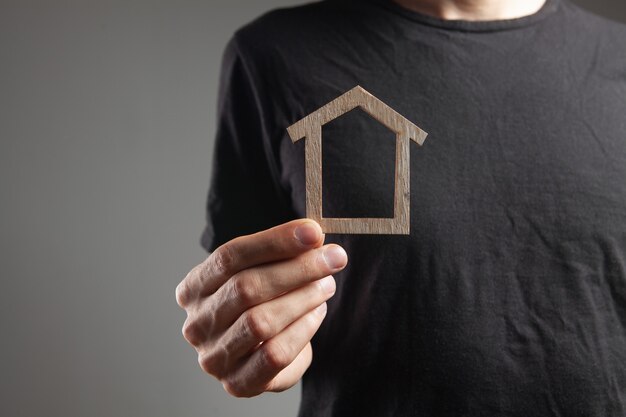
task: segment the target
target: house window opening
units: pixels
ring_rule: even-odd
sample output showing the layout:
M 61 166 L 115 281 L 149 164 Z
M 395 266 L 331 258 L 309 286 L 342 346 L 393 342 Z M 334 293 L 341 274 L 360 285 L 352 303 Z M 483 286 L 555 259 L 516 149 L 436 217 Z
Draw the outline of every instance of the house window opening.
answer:
M 394 195 L 396 134 L 387 128 L 358 107 L 322 126 L 322 213 L 324 218 L 394 218 Z

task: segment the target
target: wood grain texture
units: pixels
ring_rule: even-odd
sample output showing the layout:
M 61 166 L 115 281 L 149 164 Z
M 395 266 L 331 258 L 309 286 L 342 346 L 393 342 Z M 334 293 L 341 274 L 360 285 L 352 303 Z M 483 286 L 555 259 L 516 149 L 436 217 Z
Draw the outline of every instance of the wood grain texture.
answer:
M 287 129 L 293 143 L 305 137 L 306 203 L 306 215 L 319 223 L 325 233 L 363 234 L 410 234 L 410 140 L 421 146 L 428 134 L 358 85 L 349 91 L 300 120 Z M 357 107 L 360 108 L 386 127 L 396 133 L 396 146 L 394 196 L 394 218 L 323 218 L 322 213 L 322 126 Z

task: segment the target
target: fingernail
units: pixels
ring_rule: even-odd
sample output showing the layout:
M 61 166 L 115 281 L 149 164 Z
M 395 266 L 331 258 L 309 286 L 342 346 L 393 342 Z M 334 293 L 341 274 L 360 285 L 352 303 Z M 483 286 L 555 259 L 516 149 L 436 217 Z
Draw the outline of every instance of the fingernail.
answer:
M 337 245 L 333 245 L 325 248 L 323 254 L 324 259 L 328 266 L 332 269 L 337 269 L 343 267 L 347 262 L 347 255 L 343 248 Z
M 324 292 L 330 294 L 335 292 L 336 285 L 335 282 L 334 278 L 332 276 L 328 276 L 328 277 L 322 279 L 320 283 L 322 288 Z
M 308 246 L 312 245 L 318 241 L 320 237 L 319 228 L 314 224 L 310 222 L 306 222 L 296 228 L 294 232 L 296 237 L 303 245 Z
M 326 314 L 327 310 L 327 304 L 326 302 L 322 304 L 315 309 L 315 312 L 320 315 L 323 316 Z

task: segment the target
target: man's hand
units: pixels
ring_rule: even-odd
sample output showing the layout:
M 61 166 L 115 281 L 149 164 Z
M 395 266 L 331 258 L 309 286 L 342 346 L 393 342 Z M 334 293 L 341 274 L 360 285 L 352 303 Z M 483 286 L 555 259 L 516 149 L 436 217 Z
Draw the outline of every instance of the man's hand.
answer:
M 296 384 L 311 363 L 312 355 L 310 340 L 318 329 L 326 313 L 326 301 L 335 293 L 335 282 L 331 274 L 340 271 L 347 263 L 347 255 L 340 246 L 332 244 L 323 246 L 324 236 L 318 223 L 302 218 L 255 234 L 236 238 L 217 248 L 204 262 L 192 269 L 176 289 L 177 303 L 186 310 L 188 316 L 183 327 L 183 336 L 197 351 L 201 368 L 221 381 L 226 391 L 237 397 L 250 397 L 266 391 L 282 391 Z

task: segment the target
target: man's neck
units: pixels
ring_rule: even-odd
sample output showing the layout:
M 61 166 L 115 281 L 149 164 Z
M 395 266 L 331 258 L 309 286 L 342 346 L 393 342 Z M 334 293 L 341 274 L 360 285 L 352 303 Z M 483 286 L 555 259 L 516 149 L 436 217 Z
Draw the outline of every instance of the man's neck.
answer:
M 530 15 L 535 13 L 542 7 L 546 0 L 391 0 L 408 9 L 443 19 L 450 20 L 464 20 L 479 21 L 512 19 Z

